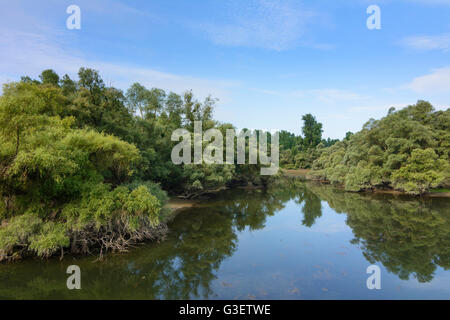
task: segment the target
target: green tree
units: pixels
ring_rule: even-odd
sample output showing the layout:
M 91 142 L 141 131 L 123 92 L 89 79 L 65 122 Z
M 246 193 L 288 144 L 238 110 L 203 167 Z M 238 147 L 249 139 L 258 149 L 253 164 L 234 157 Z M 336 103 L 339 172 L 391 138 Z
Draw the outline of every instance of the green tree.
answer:
M 89 93 L 90 102 L 97 105 L 101 104 L 102 97 L 102 93 L 105 87 L 105 85 L 98 71 L 93 69 L 87 68 L 80 68 L 78 73 L 79 79 L 78 83 L 80 87 L 88 90 L 90 94 Z
M 302 130 L 304 137 L 304 143 L 307 148 L 315 147 L 321 142 L 322 138 L 322 124 L 316 121 L 315 117 L 311 114 L 307 114 L 302 117 L 304 124 Z
M 58 74 L 57 74 L 51 69 L 46 69 L 48 70 L 44 70 L 39 76 L 40 80 L 41 80 L 42 84 L 48 84 L 56 86 L 58 86 L 60 80 Z
M 73 81 L 66 73 L 60 81 L 60 85 L 63 91 L 63 93 L 65 96 L 74 95 L 77 89 L 77 83 L 74 81 Z
M 427 192 L 432 188 L 450 186 L 449 154 L 450 138 L 450 109 L 443 111 L 435 111 L 430 103 L 423 101 L 419 101 L 415 104 L 398 111 L 391 109 L 387 115 L 379 120 L 371 119 L 364 125 L 362 130 L 354 134 L 348 134 L 344 140 L 323 151 L 319 157 L 312 166 L 313 170 L 310 175 L 318 179 L 326 180 L 344 185 L 347 190 L 352 191 L 368 190 L 376 188 L 393 188 L 413 194 L 422 194 Z
M 444 180 L 449 178 L 450 168 L 449 162 L 438 158 L 438 156 L 432 148 L 428 148 L 424 150 L 420 149 L 414 149 L 405 164 L 399 169 L 393 172 L 392 177 L 393 183 L 396 188 L 405 190 L 410 193 L 420 194 L 425 192 L 431 188 L 439 186 Z
M 11 259 L 32 253 L 45 257 L 70 248 L 78 248 L 85 252 L 95 248 L 102 250 L 122 250 L 133 242 L 155 237 L 153 230 L 162 223 L 161 208 L 163 204 L 150 192 L 155 190 L 144 185 L 128 188 L 121 185 L 129 182 L 141 159 L 139 151 L 135 146 L 116 137 L 85 128 L 73 129 L 74 117 L 61 118 L 65 98 L 59 87 L 24 82 L 5 84 L 0 102 L 0 197 L 5 206 L 0 209 L 0 260 Z
M 148 105 L 149 91 L 145 87 L 138 83 L 134 83 L 127 91 L 126 95 L 128 102 L 128 106 L 130 113 L 134 113 L 138 110 L 142 119 L 143 119 L 148 111 Z

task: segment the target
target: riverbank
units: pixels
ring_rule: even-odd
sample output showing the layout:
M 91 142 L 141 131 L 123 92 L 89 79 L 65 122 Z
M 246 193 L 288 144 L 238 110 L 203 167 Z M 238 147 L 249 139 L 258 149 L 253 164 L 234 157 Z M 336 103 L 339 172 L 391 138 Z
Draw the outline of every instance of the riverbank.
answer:
M 310 169 L 281 169 L 281 170 L 285 176 L 292 177 L 302 177 L 306 179 L 307 174 L 309 173 Z
M 169 217 L 166 219 L 166 223 L 172 220 L 181 212 L 187 209 L 193 208 L 199 204 L 201 200 L 197 199 L 196 200 L 188 199 L 181 199 L 177 197 L 171 197 L 168 201 L 165 206 L 165 208 L 169 209 L 170 211 Z
M 308 178 L 308 174 L 310 171 L 310 169 L 281 169 L 284 176 L 289 177 L 300 178 L 311 181 L 315 181 L 319 183 L 324 183 L 328 184 L 328 181 L 324 181 L 312 179 Z M 397 190 L 389 189 L 374 189 L 372 190 L 367 190 L 361 191 L 361 193 L 376 194 L 406 195 L 411 196 L 411 195 L 405 192 Z M 440 198 L 450 198 L 450 192 L 445 189 L 437 190 L 433 190 L 430 192 L 420 195 L 421 197 Z M 338 188 L 342 188 L 343 187 L 335 186 Z
M 169 200 L 166 206 L 168 208 L 174 210 L 178 210 L 186 208 L 190 208 L 198 204 L 199 200 L 195 200 L 181 199 L 174 197 Z

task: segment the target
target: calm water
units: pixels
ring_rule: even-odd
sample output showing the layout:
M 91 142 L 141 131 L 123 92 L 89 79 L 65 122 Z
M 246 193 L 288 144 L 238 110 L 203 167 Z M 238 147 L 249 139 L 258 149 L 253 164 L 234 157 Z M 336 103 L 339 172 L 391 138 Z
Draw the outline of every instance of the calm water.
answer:
M 374 196 L 345 193 L 326 186 L 292 182 L 268 191 L 229 191 L 199 207 L 182 211 L 170 225 L 171 232 L 166 242 L 141 246 L 126 254 L 109 256 L 105 262 L 94 262 L 94 257 L 80 259 L 66 258 L 62 261 L 55 259 L 43 261 L 33 259 L 0 265 L 0 298 L 128 299 L 403 299 L 450 299 L 450 199 L 421 199 L 383 195 Z M 66 287 L 66 267 L 75 263 L 81 267 L 82 290 L 69 291 Z M 375 264 L 381 267 L 381 290 L 367 290 L 367 266 Z

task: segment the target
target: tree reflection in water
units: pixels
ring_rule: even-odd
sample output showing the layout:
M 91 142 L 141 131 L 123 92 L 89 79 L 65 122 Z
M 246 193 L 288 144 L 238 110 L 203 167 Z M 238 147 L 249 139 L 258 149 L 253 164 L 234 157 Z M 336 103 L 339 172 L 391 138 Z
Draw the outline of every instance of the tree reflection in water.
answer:
M 402 279 L 407 279 L 411 276 L 415 277 L 420 282 L 428 282 L 432 280 L 434 272 L 438 265 L 448 271 L 450 267 L 450 200 L 443 198 L 414 198 L 406 196 L 378 195 L 367 195 L 343 192 L 328 186 L 309 184 L 308 188 L 323 200 L 327 202 L 329 206 L 337 212 L 347 214 L 346 224 L 351 227 L 355 237 L 352 242 L 360 247 L 369 263 L 381 262 L 387 270 L 397 275 Z
M 215 298 L 211 285 L 223 261 L 234 253 L 238 244 L 238 234 L 243 231 L 264 229 L 268 218 L 282 210 L 289 201 L 294 201 L 301 209 L 301 223 L 310 228 L 322 215 L 322 201 L 326 201 L 335 212 L 348 214 L 346 222 L 352 229 L 355 236 L 351 243 L 359 246 L 370 263 L 380 262 L 391 272 L 406 280 L 412 275 L 422 282 L 430 281 L 438 265 L 447 270 L 450 266 L 450 201 L 446 199 L 423 199 L 382 195 L 366 195 L 342 192 L 330 186 L 318 185 L 288 179 L 266 191 L 254 190 L 250 191 L 236 190 L 225 192 L 216 199 L 208 201 L 197 207 L 182 211 L 171 224 L 169 237 L 165 242 L 145 245 L 126 254 L 109 256 L 106 261 L 92 263 L 92 258 L 74 260 L 67 258 L 61 262 L 54 260 L 45 261 L 29 260 L 2 265 L 0 269 L 0 298 L 53 298 L 170 299 Z M 65 268 L 71 264 L 80 265 L 82 272 L 82 291 L 67 291 Z

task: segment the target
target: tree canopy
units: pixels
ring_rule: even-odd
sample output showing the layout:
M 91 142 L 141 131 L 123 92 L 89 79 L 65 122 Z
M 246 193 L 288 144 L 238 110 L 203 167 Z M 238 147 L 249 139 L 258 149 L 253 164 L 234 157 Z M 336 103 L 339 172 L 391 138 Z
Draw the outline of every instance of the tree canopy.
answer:
M 425 101 L 418 101 L 417 104 L 409 106 L 399 111 L 390 110 L 387 116 L 379 120 L 370 119 L 364 126 L 362 130 L 354 134 L 348 134 L 344 140 L 323 151 L 313 165 L 312 177 L 344 185 L 347 191 L 357 191 L 376 188 L 392 188 L 414 194 L 422 194 L 433 188 L 444 187 L 450 185 L 450 109 L 443 111 L 435 111 L 431 104 Z
M 303 136 L 296 136 L 295 134 L 285 131 L 280 131 L 280 143 L 281 157 L 280 162 L 283 167 L 289 169 L 299 169 L 297 168 L 307 169 L 311 167 L 313 162 L 320 156 L 323 148 L 328 148 L 340 140 L 330 138 L 322 139 L 322 124 L 318 122 L 312 114 L 307 114 L 301 117 L 303 122 L 302 130 Z
M 65 75 L 61 78 L 52 70 L 44 70 L 36 81 L 26 76 L 20 81 L 4 85 L 0 103 L 0 239 L 0 260 L 17 258 L 27 254 L 36 254 L 43 257 L 66 251 L 85 252 L 92 250 L 125 250 L 130 244 L 147 239 L 158 239 L 164 237 L 167 212 L 163 207 L 168 196 L 161 188 L 172 193 L 192 197 L 219 190 L 233 182 L 251 181 L 256 184 L 266 182 L 259 175 L 259 167 L 244 166 L 236 170 L 235 165 L 175 165 L 171 160 L 171 150 L 176 143 L 171 140 L 172 131 L 181 127 L 193 133 L 194 121 L 202 121 L 204 130 L 215 128 L 224 131 L 233 126 L 219 123 L 212 118 L 216 98 L 207 97 L 200 103 L 189 90 L 181 95 L 156 88 L 148 89 L 136 82 L 125 92 L 106 85 L 97 70 L 80 68 L 77 81 Z

